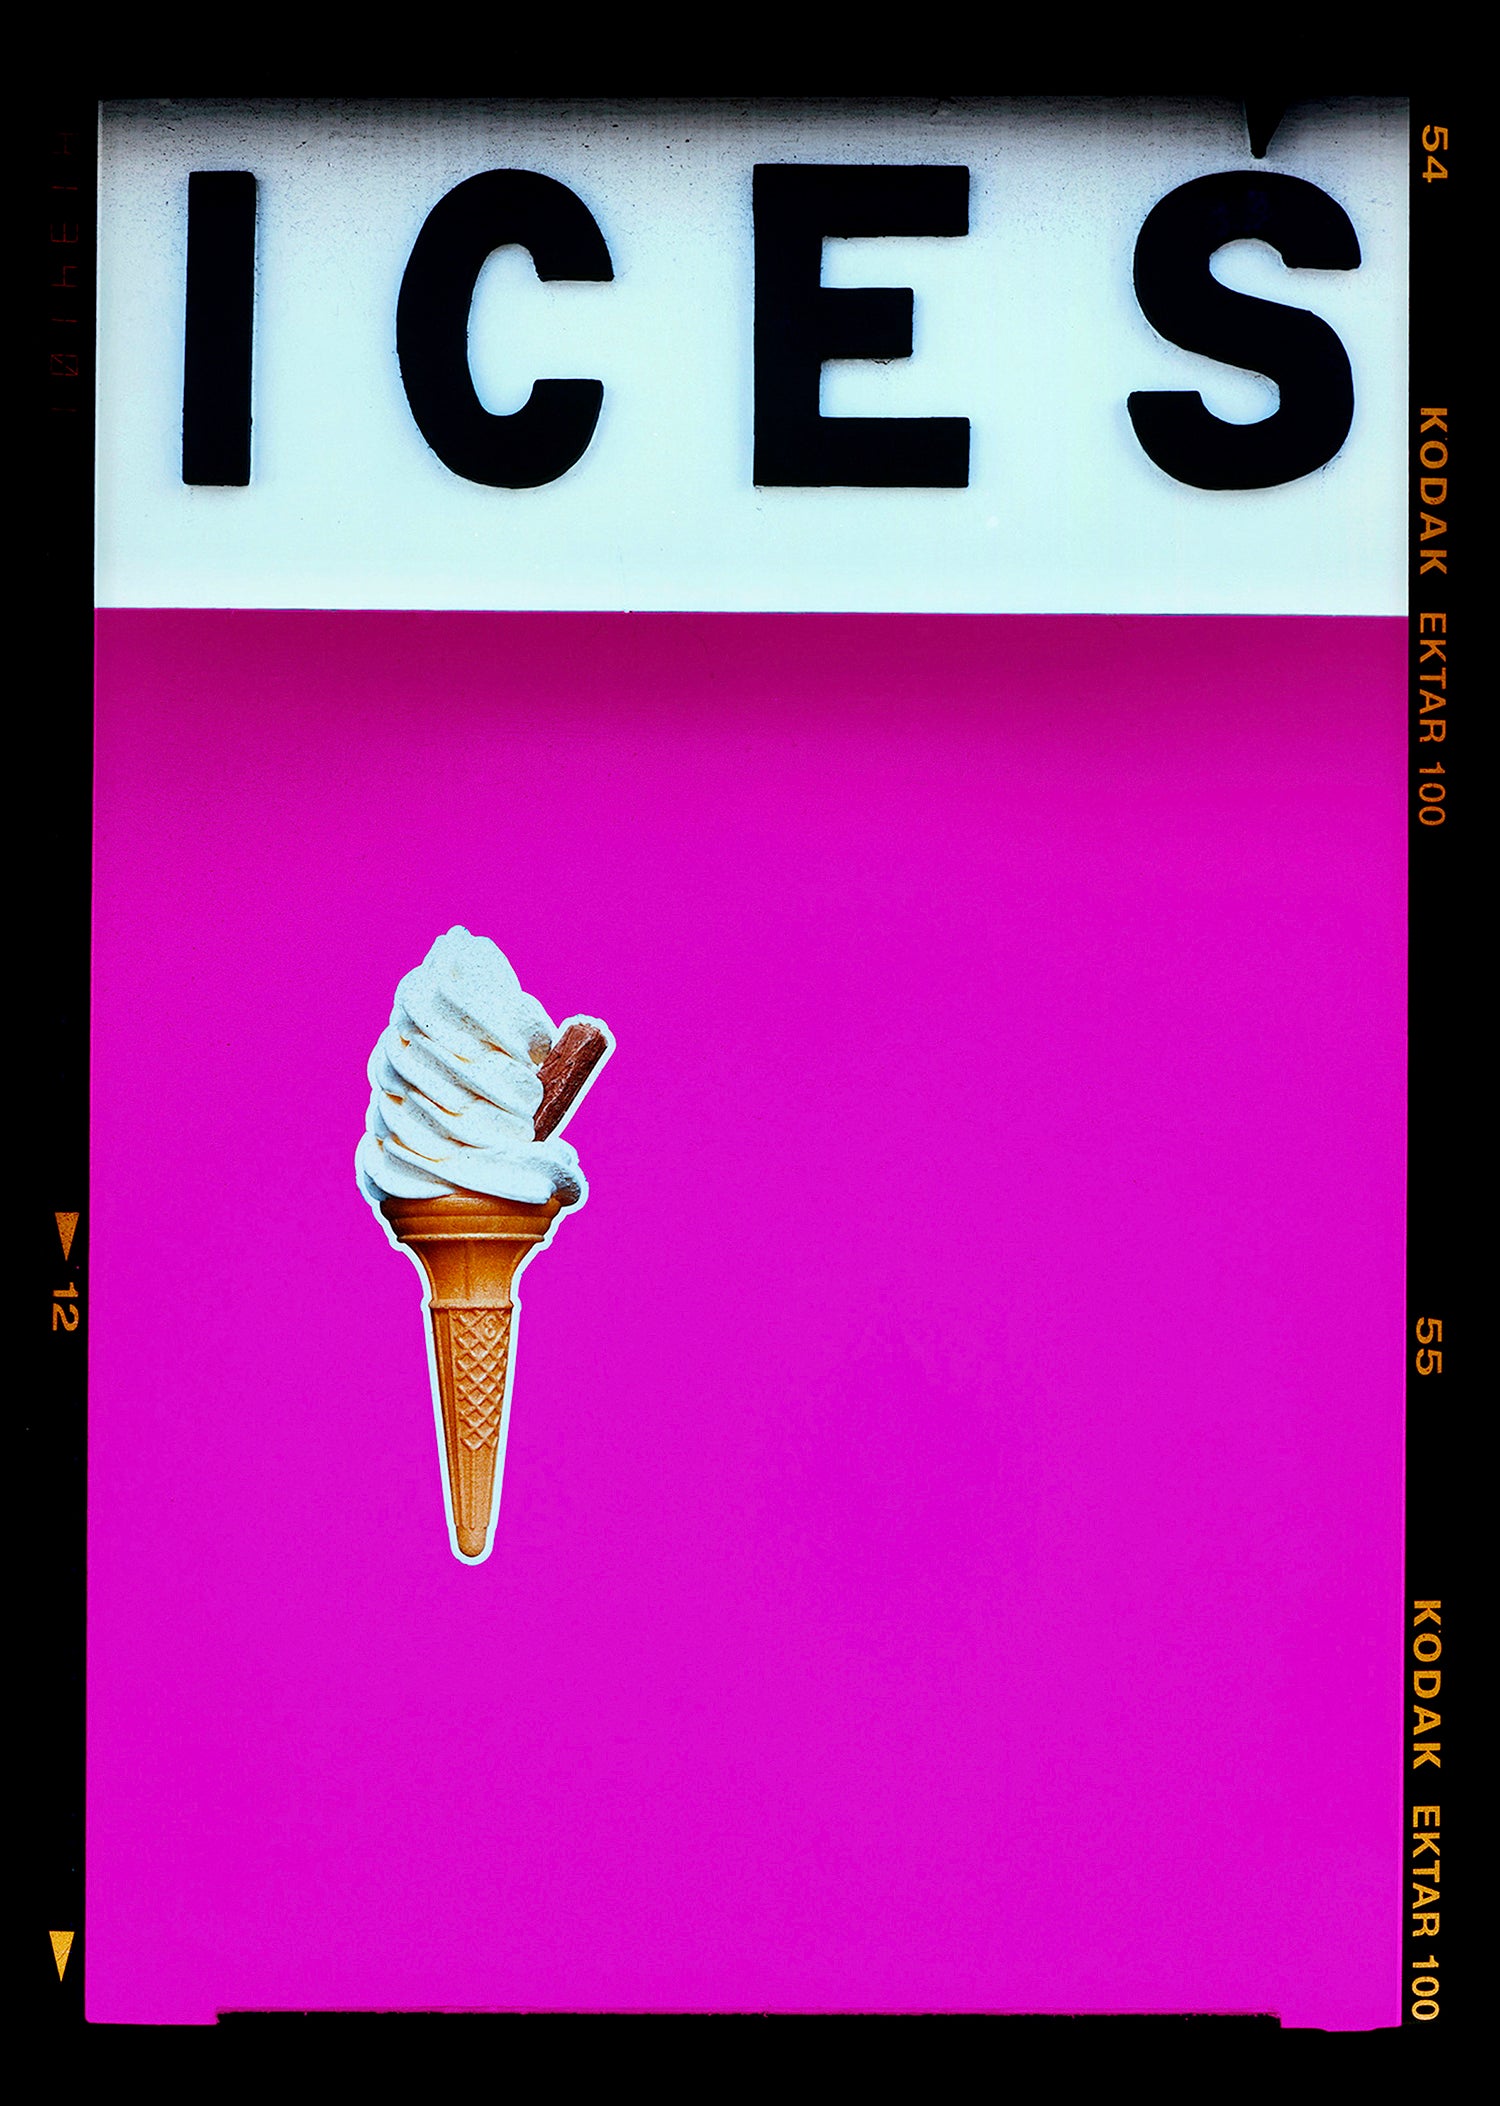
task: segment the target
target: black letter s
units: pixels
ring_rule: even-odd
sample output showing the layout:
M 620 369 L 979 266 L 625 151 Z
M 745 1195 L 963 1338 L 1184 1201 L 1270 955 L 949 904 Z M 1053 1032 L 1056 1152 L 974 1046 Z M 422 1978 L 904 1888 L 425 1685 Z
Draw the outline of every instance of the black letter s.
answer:
M 1164 337 L 1183 348 L 1264 375 L 1280 387 L 1281 400 L 1273 415 L 1252 424 L 1229 424 L 1211 415 L 1196 391 L 1137 391 L 1127 401 L 1137 440 L 1154 463 L 1178 481 L 1203 489 L 1258 489 L 1280 485 L 1311 473 L 1332 459 L 1346 439 L 1353 417 L 1354 391 L 1348 356 L 1333 329 L 1318 316 L 1232 291 L 1212 277 L 1208 259 L 1227 242 L 1246 238 L 1266 241 L 1290 267 L 1345 270 L 1359 266 L 1361 255 L 1354 229 L 1340 205 L 1311 183 L 1282 174 L 1242 172 L 1206 176 L 1182 185 L 1154 206 L 1141 228 L 1134 255 L 1134 287 L 1144 315 Z

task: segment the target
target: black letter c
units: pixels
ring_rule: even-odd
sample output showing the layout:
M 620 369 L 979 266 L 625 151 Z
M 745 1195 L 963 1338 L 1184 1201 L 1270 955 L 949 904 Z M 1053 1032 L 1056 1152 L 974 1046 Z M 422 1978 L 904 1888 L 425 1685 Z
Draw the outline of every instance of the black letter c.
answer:
M 494 170 L 471 177 L 446 194 L 428 215 L 411 253 L 401 284 L 396 317 L 397 361 L 412 414 L 423 436 L 447 468 L 467 479 L 497 488 L 530 489 L 558 479 L 580 459 L 590 443 L 602 406 L 604 388 L 598 380 L 537 380 L 523 408 L 507 416 L 487 412 L 474 387 L 468 354 L 468 320 L 478 274 L 488 256 L 499 247 L 517 243 L 529 252 L 540 280 L 610 281 L 614 275 L 607 247 L 592 215 L 573 192 L 555 179 L 530 171 Z

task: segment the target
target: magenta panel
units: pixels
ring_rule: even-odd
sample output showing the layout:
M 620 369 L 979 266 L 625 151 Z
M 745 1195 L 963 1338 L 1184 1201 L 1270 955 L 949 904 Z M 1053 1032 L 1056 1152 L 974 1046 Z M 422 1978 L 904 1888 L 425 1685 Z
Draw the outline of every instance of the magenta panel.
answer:
M 208 2022 L 223 2008 L 1265 2011 L 1298 2025 L 1362 2028 L 1400 2019 L 1404 842 L 1400 620 L 199 613 L 100 616 L 91 1341 L 88 2010 L 92 2020 Z M 552 1015 L 602 1015 L 619 1047 L 570 1128 L 593 1190 L 528 1273 L 495 1554 L 469 1569 L 448 1548 L 416 1281 L 354 1188 L 369 1052 L 399 979 L 454 922 L 495 938 Z

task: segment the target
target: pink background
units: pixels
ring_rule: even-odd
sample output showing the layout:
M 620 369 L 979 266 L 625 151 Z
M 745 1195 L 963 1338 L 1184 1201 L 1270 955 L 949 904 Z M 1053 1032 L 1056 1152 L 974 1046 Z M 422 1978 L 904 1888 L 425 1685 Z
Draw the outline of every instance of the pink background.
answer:
M 1279 2012 L 1287 2024 L 1362 2028 L 1399 2019 L 1404 851 L 1401 622 L 1347 620 L 202 613 L 101 616 L 94 1059 L 87 2006 L 92 2020 L 207 2022 L 226 2007 Z M 571 1128 L 594 1189 L 526 1276 L 505 1490 L 493 1558 L 467 1569 L 448 1548 L 416 1280 L 354 1189 L 367 1057 L 400 977 L 454 921 L 494 937 L 550 1012 L 602 1014 L 619 1049 Z

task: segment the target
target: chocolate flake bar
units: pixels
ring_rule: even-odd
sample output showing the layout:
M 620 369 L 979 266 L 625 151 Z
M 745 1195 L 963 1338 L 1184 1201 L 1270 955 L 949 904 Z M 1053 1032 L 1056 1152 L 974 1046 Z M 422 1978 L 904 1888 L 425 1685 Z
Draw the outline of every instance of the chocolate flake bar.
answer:
M 576 1018 L 564 1028 L 539 1068 L 545 1092 L 535 1116 L 534 1129 L 536 1140 L 544 1140 L 557 1128 L 607 1049 L 609 1041 L 603 1027 L 593 1018 Z

